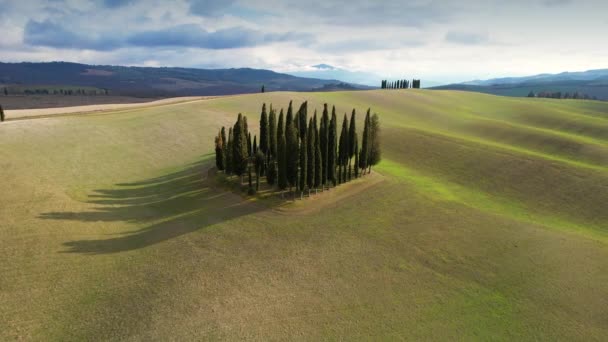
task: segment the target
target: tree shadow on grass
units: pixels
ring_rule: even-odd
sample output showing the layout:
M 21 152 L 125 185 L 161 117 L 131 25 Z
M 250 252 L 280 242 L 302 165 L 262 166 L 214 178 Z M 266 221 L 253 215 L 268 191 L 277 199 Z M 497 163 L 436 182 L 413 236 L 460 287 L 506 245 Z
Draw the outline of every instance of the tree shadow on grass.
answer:
M 144 228 L 117 234 L 118 236 L 106 239 L 69 241 L 64 244 L 67 248 L 66 253 L 102 254 L 123 252 L 151 246 L 212 225 L 260 211 L 265 209 L 253 204 L 233 193 L 213 186 L 213 177 L 208 178 L 207 168 L 200 162 L 188 166 L 183 170 L 160 177 L 137 182 L 116 184 L 116 188 L 95 190 L 89 197 L 89 202 L 98 206 L 93 210 L 81 212 L 50 212 L 39 215 L 42 219 L 79 221 L 84 222 L 125 222 L 145 225 Z

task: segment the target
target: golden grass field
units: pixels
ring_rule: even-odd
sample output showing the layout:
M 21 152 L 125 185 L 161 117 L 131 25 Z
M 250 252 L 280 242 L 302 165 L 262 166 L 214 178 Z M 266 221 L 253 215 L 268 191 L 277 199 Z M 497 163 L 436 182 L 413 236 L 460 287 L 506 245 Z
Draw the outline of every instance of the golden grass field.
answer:
M 11 110 L 0 129 L 0 340 L 355 340 L 608 340 L 608 102 L 514 98 L 450 91 L 386 90 L 325 93 L 270 93 L 225 97 L 106 111 L 11 120 Z M 213 139 L 221 125 L 230 126 L 239 112 L 248 115 L 250 128 L 256 129 L 262 102 L 285 109 L 289 101 L 309 101 L 309 116 L 325 102 L 336 105 L 339 115 L 357 108 L 359 131 L 367 108 L 381 115 L 383 159 L 373 175 L 307 200 L 280 204 L 262 199 L 250 200 L 225 188 L 206 175 L 213 162 Z

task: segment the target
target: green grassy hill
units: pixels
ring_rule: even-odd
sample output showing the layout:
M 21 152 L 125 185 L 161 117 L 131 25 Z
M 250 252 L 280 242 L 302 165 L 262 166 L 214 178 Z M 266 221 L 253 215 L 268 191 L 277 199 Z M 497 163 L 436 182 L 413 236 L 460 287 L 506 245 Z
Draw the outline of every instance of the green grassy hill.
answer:
M 607 340 L 608 332 L 608 104 L 592 101 L 507 98 L 466 92 L 398 90 L 324 93 L 273 93 L 246 95 L 108 113 L 3 122 L 0 126 L 0 304 L 0 340 L 199 340 L 203 339 L 314 340 L 324 339 L 501 340 Z M 384 180 L 319 211 L 276 210 L 221 189 L 204 176 L 212 161 L 213 137 L 221 125 L 231 125 L 238 111 L 249 115 L 249 126 L 256 126 L 262 102 L 272 103 L 275 108 L 286 107 L 289 100 L 309 102 L 309 112 L 326 102 L 336 105 L 339 114 L 357 108 L 360 131 L 365 110 L 370 107 L 381 116 L 384 161 L 375 169 Z M 296 206 L 314 206 L 314 198 Z

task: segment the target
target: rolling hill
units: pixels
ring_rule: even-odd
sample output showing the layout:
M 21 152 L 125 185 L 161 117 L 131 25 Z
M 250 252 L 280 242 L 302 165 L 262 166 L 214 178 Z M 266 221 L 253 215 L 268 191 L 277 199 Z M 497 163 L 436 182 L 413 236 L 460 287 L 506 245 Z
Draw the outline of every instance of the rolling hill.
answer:
M 515 77 L 501 78 L 486 80 L 478 80 L 436 87 L 432 89 L 473 91 L 478 92 L 499 95 L 525 97 L 531 90 L 535 93 L 548 92 L 574 93 L 587 94 L 591 97 L 595 97 L 601 100 L 608 100 L 608 69 L 600 69 L 581 72 L 565 72 L 557 74 L 543 74 L 525 77 Z
M 310 340 L 607 340 L 608 272 L 608 108 L 607 102 L 499 97 L 469 92 L 417 90 L 387 90 L 325 93 L 280 92 L 234 96 L 111 111 L 19 120 L 0 122 L 0 218 L 0 303 L 0 340 L 282 340 L 293 339 Z M 383 160 L 375 170 L 379 179 L 360 192 L 342 193 L 341 187 L 310 199 L 279 205 L 244 198 L 219 186 L 207 172 L 213 164 L 213 139 L 220 127 L 232 124 L 236 113 L 248 114 L 250 129 L 255 131 L 262 102 L 285 109 L 289 101 L 309 100 L 309 111 L 321 110 L 323 103 L 335 104 L 339 114 L 357 109 L 359 131 L 367 107 L 381 115 Z M 340 201 L 322 208 L 315 207 L 324 196 L 336 196 Z
M 99 66 L 61 62 L 52 63 L 0 63 L 0 87 L 8 87 L 10 91 L 44 87 L 53 88 L 91 87 L 95 89 L 108 89 L 111 95 L 151 97 L 221 95 L 259 92 L 263 84 L 268 91 L 308 91 L 331 87 L 338 87 L 342 82 L 335 80 L 325 80 L 288 75 L 267 70 L 246 68 L 236 69 L 155 68 L 147 67 Z M 355 85 L 349 85 L 356 88 L 368 88 Z

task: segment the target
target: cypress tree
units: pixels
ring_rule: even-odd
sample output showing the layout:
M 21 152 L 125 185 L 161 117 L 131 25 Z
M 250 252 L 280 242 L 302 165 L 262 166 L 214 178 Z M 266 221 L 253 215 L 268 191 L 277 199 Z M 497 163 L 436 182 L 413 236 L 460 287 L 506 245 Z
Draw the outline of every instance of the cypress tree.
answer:
M 314 186 L 315 190 L 323 186 L 323 158 L 321 148 L 321 141 L 320 132 L 317 128 L 317 118 L 315 115 L 313 126 L 313 130 L 315 142 L 315 151 L 314 156 L 315 154 Z
M 355 161 L 354 174 L 355 178 L 358 178 L 359 176 L 359 162 L 358 143 L 358 138 L 359 137 L 355 136 L 355 151 L 354 155 Z
M 307 137 L 307 103 L 306 101 L 300 105 L 297 115 L 300 140 L 299 159 L 300 166 L 299 169 L 300 176 L 299 179 L 299 188 L 301 195 L 306 187 L 308 166 Z
M 327 172 L 328 182 L 331 181 L 334 187 L 337 183 L 336 171 L 337 161 L 337 150 L 338 146 L 337 141 L 337 118 L 335 108 L 333 105 L 332 111 L 332 115 L 331 120 L 329 124 L 328 131 L 328 168 Z
M 4 111 L 1 105 L 0 106 L 0 122 L 4 122 L 5 118 L 5 117 Z M 6 93 L 6 89 L 5 87 L 5 91 Z
M 228 142 L 226 148 L 226 173 L 229 174 L 229 175 L 233 173 L 233 143 L 233 128 L 231 127 L 230 126 L 229 131 Z
M 315 135 L 313 132 L 313 118 L 309 122 L 307 136 L 307 147 L 306 145 L 307 153 L 307 186 L 310 195 L 310 190 L 314 187 L 315 173 L 314 175 L 315 170 L 315 166 L 316 156 L 315 157 L 316 147 Z M 316 112 L 314 116 L 316 118 Z
M 222 147 L 222 160 L 223 170 L 226 171 L 227 167 L 227 150 L 228 146 L 227 145 L 228 143 L 226 137 L 225 127 L 222 127 L 221 130 L 221 136 L 223 144 Z
M 356 153 L 356 147 L 355 145 L 357 137 L 356 126 L 356 113 L 354 108 L 351 115 L 349 131 L 348 150 L 348 179 L 351 180 L 351 162 Z
M 380 130 L 379 118 L 377 114 L 374 114 L 371 119 L 370 124 L 370 150 L 368 159 L 368 163 L 369 171 L 371 171 L 371 167 L 378 164 L 381 160 Z
M 267 153 L 269 156 L 276 160 L 277 156 L 277 130 L 276 113 L 274 109 L 273 110 L 271 104 L 270 109 L 268 130 L 269 144 L 269 153 Z
M 224 158 L 223 156 L 224 146 L 223 147 L 224 143 L 222 139 L 221 129 L 215 139 L 215 148 L 216 162 L 216 166 L 217 170 L 221 171 L 224 170 L 224 166 L 223 162 Z
M 252 158 L 253 156 L 253 147 L 251 138 L 251 134 L 249 133 L 248 133 L 247 138 L 247 148 L 248 158 Z
M 251 195 L 255 194 L 255 192 L 252 185 L 252 169 L 251 165 L 248 165 L 247 169 L 248 171 L 248 183 L 249 187 L 248 194 Z
M 294 122 L 291 107 L 291 101 L 290 103 L 286 118 L 285 138 L 286 142 L 286 169 L 287 179 L 290 189 L 297 184 L 298 174 L 299 148 L 298 139 L 298 131 Z
M 362 139 L 362 144 L 360 154 L 358 167 L 362 169 L 362 175 L 367 168 L 367 163 L 369 151 L 369 138 L 370 132 L 369 128 L 370 122 L 370 109 L 368 109 L 365 119 L 364 123 L 364 127 Z
M 339 157 L 338 156 L 340 170 L 339 175 L 339 182 L 343 184 L 346 180 L 346 177 L 348 161 L 349 145 L 348 128 L 349 124 L 348 123 L 348 118 L 345 112 L 344 116 L 341 133 L 340 134 Z
M 259 147 L 262 153 L 266 155 L 267 153 L 268 155 L 269 138 L 268 125 L 268 118 L 266 110 L 266 105 L 264 102 L 262 109 L 260 121 L 260 130 Z
M 256 174 L 256 192 L 259 191 L 259 187 L 261 172 L 265 162 L 265 157 L 261 150 L 258 150 L 254 158 L 254 162 Z
M 266 171 L 267 183 L 272 186 L 275 184 L 277 176 L 277 164 L 272 156 L 268 162 L 267 170 Z
M 286 143 L 284 129 L 284 119 L 283 110 L 281 110 L 279 117 L 277 131 L 277 155 L 278 177 L 278 186 L 279 190 L 285 190 L 288 185 L 286 165 Z
M 328 181 L 328 155 L 329 150 L 328 146 L 329 128 L 329 115 L 326 103 L 324 105 L 323 115 L 320 124 L 319 136 L 320 149 L 322 164 L 321 171 L 322 169 L 321 180 L 321 185 L 323 190 Z
M 242 175 L 246 172 L 248 163 L 248 157 L 247 138 L 244 125 L 245 121 L 244 117 L 239 112 L 238 118 L 233 130 L 233 151 L 232 155 L 233 161 L 233 170 L 236 175 L 241 177 L 241 183 L 242 181 Z

